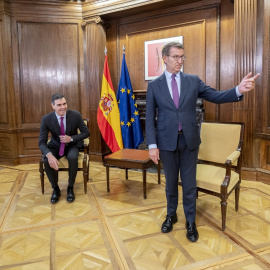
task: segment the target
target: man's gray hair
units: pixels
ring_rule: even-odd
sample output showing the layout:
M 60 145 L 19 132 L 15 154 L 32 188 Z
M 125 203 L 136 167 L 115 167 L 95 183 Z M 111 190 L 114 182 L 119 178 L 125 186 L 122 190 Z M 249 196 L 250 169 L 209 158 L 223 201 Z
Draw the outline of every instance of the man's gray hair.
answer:
M 180 42 L 170 42 L 165 45 L 164 46 L 162 50 L 162 58 L 164 55 L 169 56 L 170 52 L 170 50 L 172 47 L 180 49 L 184 49 L 183 43 L 182 45 Z

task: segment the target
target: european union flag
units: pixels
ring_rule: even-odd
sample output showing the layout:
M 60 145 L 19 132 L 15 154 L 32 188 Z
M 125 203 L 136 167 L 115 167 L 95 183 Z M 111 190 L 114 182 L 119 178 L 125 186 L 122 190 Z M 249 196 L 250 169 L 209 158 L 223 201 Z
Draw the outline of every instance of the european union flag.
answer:
M 119 107 L 120 115 L 120 121 L 124 148 L 131 148 L 129 149 L 135 148 L 137 149 L 140 144 L 144 141 L 143 134 L 141 129 L 139 113 L 137 107 L 130 79 L 128 70 L 125 59 L 125 52 L 123 55 L 121 73 L 120 80 L 117 93 L 117 98 Z

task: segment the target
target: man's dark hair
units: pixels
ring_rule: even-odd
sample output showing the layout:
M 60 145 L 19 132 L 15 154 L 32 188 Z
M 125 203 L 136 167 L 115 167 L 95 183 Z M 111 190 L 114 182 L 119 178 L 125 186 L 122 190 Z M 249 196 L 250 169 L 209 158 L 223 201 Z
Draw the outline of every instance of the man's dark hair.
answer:
M 53 94 L 51 98 L 51 102 L 54 106 L 54 101 L 60 99 L 64 98 L 64 95 L 60 93 L 55 93 L 57 94 Z
M 169 56 L 170 52 L 170 50 L 172 47 L 180 49 L 184 49 L 183 43 L 182 45 L 180 42 L 170 42 L 165 45 L 164 46 L 162 50 L 162 58 L 164 55 Z

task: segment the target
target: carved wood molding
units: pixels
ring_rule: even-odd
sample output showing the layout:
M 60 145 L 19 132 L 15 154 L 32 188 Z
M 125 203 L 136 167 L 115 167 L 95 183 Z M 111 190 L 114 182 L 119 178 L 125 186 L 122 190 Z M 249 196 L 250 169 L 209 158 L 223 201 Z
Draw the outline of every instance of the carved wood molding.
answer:
M 44 1 L 40 0 L 33 1 L 27 0 L 10 0 L 10 12 L 14 17 L 18 17 L 22 18 L 23 17 L 42 18 L 46 18 L 53 19 L 51 18 L 64 19 L 82 19 L 82 3 L 76 2 L 67 1 L 45 0 Z
M 151 10 L 150 6 L 153 7 L 160 6 L 160 9 L 172 6 L 187 5 L 198 2 L 198 0 L 181 0 L 183 1 L 177 0 L 167 0 L 165 4 L 163 0 L 86 0 L 82 5 L 83 8 L 82 13 L 84 19 L 86 18 L 93 17 L 98 15 L 101 16 L 107 14 L 119 12 L 124 12 L 125 10 L 129 10 L 141 7 L 149 6 L 148 8 L 149 12 Z M 204 5 L 206 6 L 210 4 L 220 2 L 220 0 L 204 0 Z
M 4 0 L 0 1 L 0 16 L 7 15 L 9 16 L 10 14 L 10 5 L 9 1 L 2 1 Z
M 82 27 L 84 27 L 88 24 L 93 24 L 91 23 L 98 24 L 104 24 L 105 26 L 110 25 L 99 16 L 96 16 L 91 18 L 85 19 L 83 19 L 81 23 Z
M 126 0 L 106 0 L 108 1 L 100 0 L 90 0 L 83 4 L 83 18 L 92 17 L 98 15 L 99 15 L 120 11 L 122 11 L 126 9 L 137 7 L 148 4 L 152 4 L 155 3 L 164 1 L 162 0 L 132 0 L 134 1 Z

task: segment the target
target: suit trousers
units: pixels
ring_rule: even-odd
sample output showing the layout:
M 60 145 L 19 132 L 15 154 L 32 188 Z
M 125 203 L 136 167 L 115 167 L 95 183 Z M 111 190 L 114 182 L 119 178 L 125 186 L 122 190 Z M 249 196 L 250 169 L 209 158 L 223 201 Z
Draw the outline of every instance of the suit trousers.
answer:
M 167 215 L 172 216 L 176 215 L 176 212 L 178 204 L 178 192 L 179 170 L 182 184 L 183 200 L 183 205 L 186 221 L 191 223 L 195 222 L 196 214 L 196 200 L 197 196 L 196 173 L 198 153 L 198 148 L 190 150 L 187 146 L 184 134 L 178 134 L 177 147 L 175 151 L 168 151 L 160 150 L 160 156 L 165 174 L 166 182 L 167 213 Z
M 74 185 L 77 173 L 78 167 L 78 160 L 79 148 L 76 146 L 70 146 L 66 145 L 64 155 L 62 156 L 66 156 L 69 166 L 69 181 L 68 179 L 69 184 L 68 184 L 70 187 Z M 46 157 L 44 161 L 45 170 L 48 178 L 53 188 L 57 187 L 58 183 L 58 172 L 52 168 L 50 166 Z M 57 159 L 61 158 L 59 155 L 59 148 L 55 146 L 48 146 L 51 152 Z

